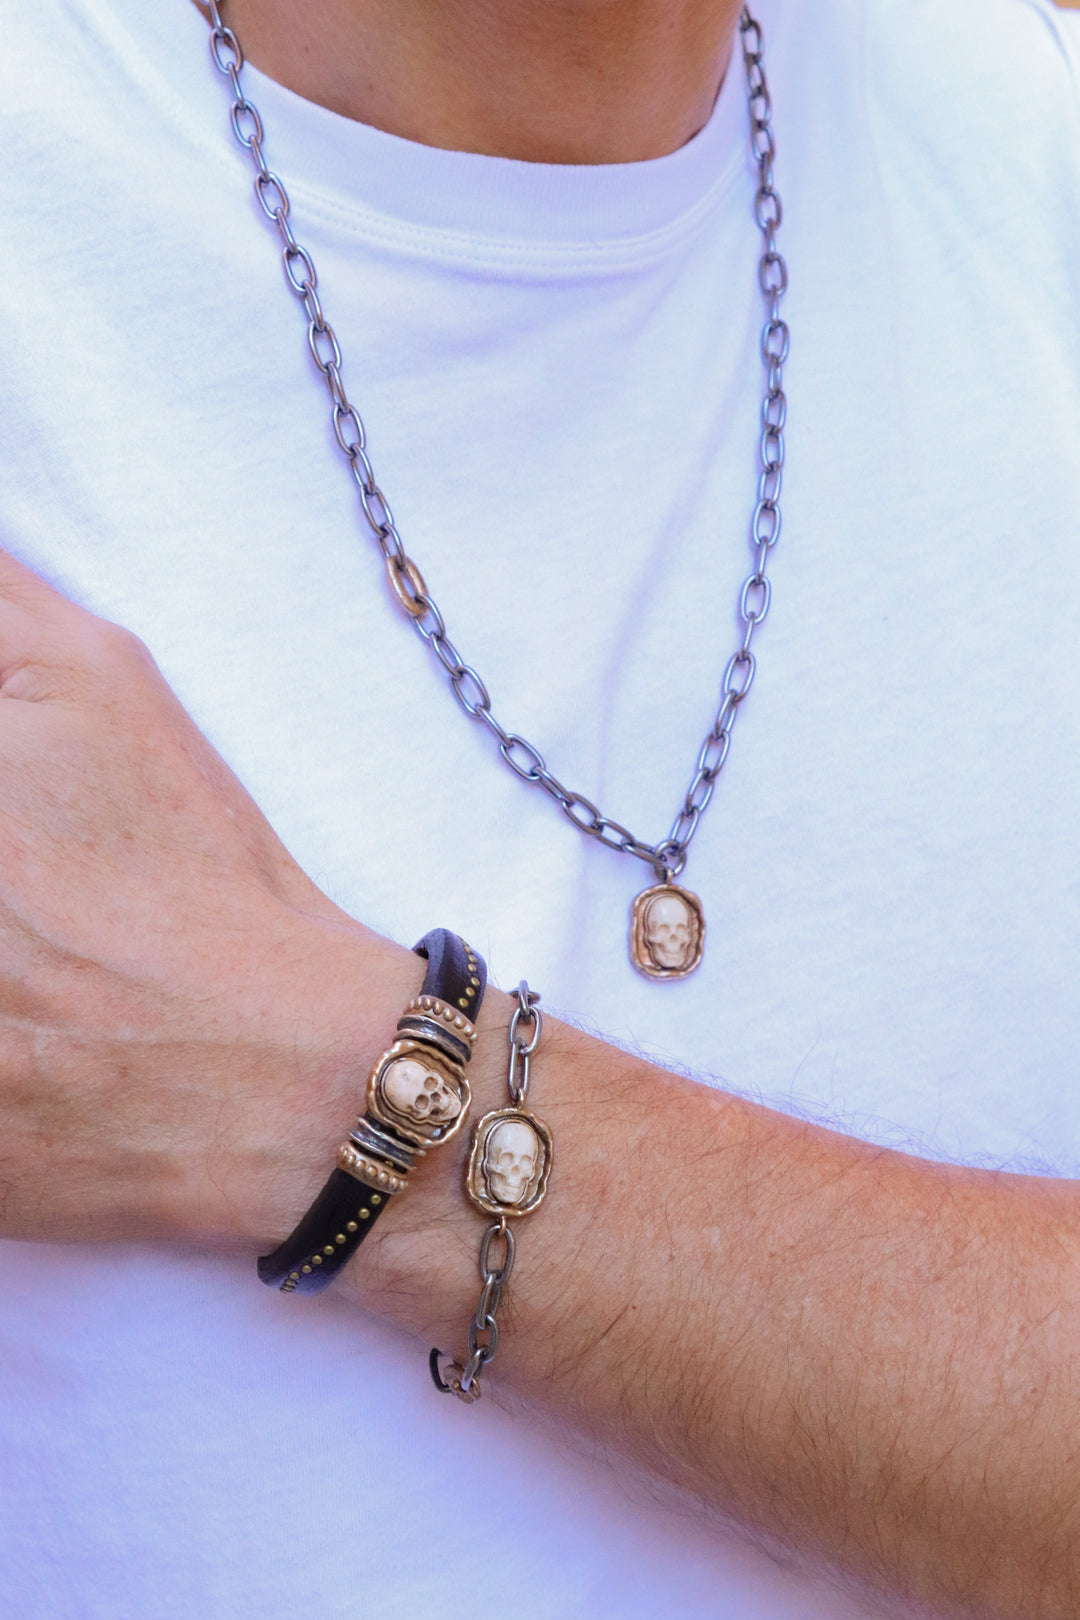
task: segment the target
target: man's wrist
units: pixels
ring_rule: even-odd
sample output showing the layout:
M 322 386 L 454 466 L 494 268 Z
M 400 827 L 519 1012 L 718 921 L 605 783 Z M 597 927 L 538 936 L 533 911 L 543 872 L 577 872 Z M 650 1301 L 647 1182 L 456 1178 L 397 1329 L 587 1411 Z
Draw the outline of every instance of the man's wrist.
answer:
M 227 1093 L 208 1154 L 209 1173 L 190 1214 L 190 1234 L 211 1245 L 262 1251 L 278 1244 L 316 1197 L 335 1163 L 339 1146 L 363 1110 L 367 1077 L 374 1063 L 393 1041 L 397 1019 L 421 986 L 425 963 L 412 951 L 351 922 L 317 919 L 289 911 L 269 924 L 267 947 L 247 1005 L 238 1009 Z M 477 1023 L 478 1038 L 468 1070 L 473 1105 L 464 1129 L 436 1152 L 427 1153 L 410 1174 L 408 1191 L 398 1197 L 334 1286 L 360 1292 L 371 1307 L 414 1328 L 445 1316 L 447 1326 L 457 1327 L 475 1289 L 477 1216 L 464 1197 L 464 1173 L 472 1122 L 505 1100 L 506 1033 L 515 1002 L 489 985 Z
M 281 906 L 267 921 L 265 936 L 231 1010 L 231 1028 L 222 1029 L 222 1094 L 218 1120 L 209 1122 L 205 1175 L 193 1174 L 184 1220 L 192 1237 L 215 1246 L 265 1246 L 278 1241 L 324 1182 L 343 1137 L 362 1108 L 366 1078 L 373 1062 L 391 1041 L 397 1016 L 423 980 L 423 963 L 412 952 L 354 923 L 317 919 Z
M 363 1111 L 368 1073 L 393 1040 L 397 1019 L 421 987 L 425 964 L 414 953 L 346 920 L 324 920 L 281 910 L 268 923 L 259 969 L 251 968 L 251 991 L 237 1010 L 221 1110 L 207 1154 L 207 1170 L 190 1211 L 188 1232 L 196 1241 L 255 1253 L 276 1248 L 315 1199 L 335 1164 L 340 1144 Z M 517 1002 L 489 986 L 477 1021 L 478 1037 L 468 1069 L 473 1108 L 463 1130 L 411 1170 L 407 1191 L 397 1197 L 333 1286 L 362 1297 L 364 1305 L 417 1332 L 455 1342 L 476 1302 L 477 1245 L 485 1223 L 465 1197 L 465 1173 L 472 1124 L 506 1102 L 507 1031 Z M 545 1044 L 544 1069 L 561 1045 L 557 1036 Z
M 361 1296 L 366 1306 L 419 1334 L 460 1331 L 461 1321 L 475 1305 L 478 1233 L 483 1229 L 481 1219 L 465 1198 L 465 1177 L 472 1127 L 479 1118 L 505 1100 L 506 1034 L 515 1001 L 489 984 L 477 1023 L 478 1037 L 469 1066 L 471 1110 L 462 1130 L 436 1152 L 428 1153 L 410 1174 L 408 1192 L 394 1199 L 383 1220 L 355 1256 L 343 1276 L 341 1287 Z M 394 1033 L 392 1014 L 385 1043 Z

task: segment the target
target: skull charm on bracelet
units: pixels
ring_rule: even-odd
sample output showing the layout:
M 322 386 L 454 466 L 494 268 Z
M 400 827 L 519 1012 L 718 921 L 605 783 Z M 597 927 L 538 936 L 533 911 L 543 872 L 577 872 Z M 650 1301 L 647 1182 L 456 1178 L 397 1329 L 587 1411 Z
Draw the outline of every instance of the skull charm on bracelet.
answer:
M 536 1116 L 520 1108 L 508 1108 L 489 1113 L 475 1126 L 467 1171 L 467 1191 L 472 1202 L 486 1214 L 514 1218 L 531 1213 L 540 1203 L 546 1190 L 553 1154 L 551 1131 Z
M 398 1040 L 379 1060 L 369 1079 L 367 1104 L 370 1116 L 381 1125 L 389 1126 L 421 1153 L 429 1146 L 450 1139 L 462 1124 L 469 1106 L 470 1094 L 462 1065 L 419 1041 L 406 1038 Z

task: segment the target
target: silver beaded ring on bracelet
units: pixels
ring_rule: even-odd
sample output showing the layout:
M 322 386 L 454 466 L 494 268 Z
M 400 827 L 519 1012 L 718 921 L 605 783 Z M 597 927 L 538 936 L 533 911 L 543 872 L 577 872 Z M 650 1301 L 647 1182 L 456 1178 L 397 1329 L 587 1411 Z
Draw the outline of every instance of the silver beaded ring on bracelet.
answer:
M 479 1212 L 495 1217 L 480 1239 L 479 1267 L 482 1284 L 477 1307 L 468 1329 L 469 1356 L 464 1364 L 448 1359 L 445 1370 L 441 1369 L 442 1352 L 433 1347 L 428 1358 L 432 1379 L 440 1392 L 453 1394 L 469 1405 L 481 1398 L 480 1374 L 494 1358 L 498 1344 L 497 1310 L 514 1264 L 516 1244 L 511 1222 L 534 1212 L 545 1196 L 553 1162 L 553 1139 L 549 1127 L 525 1107 L 531 1059 L 540 1042 L 544 1020 L 538 1005 L 540 998 L 523 980 L 517 988 L 517 1002 L 508 1030 L 509 1058 L 507 1078 L 510 1106 L 487 1113 L 474 1127 L 466 1175 L 466 1193 Z M 501 1239 L 503 1245 L 501 1264 L 492 1264 L 492 1244 Z

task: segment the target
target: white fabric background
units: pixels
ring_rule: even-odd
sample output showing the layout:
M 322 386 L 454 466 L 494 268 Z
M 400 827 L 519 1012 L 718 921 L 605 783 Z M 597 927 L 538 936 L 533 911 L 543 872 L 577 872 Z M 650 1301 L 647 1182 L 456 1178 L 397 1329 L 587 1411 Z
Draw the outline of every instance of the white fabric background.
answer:
M 784 524 L 756 684 L 686 875 L 711 921 L 705 966 L 685 985 L 647 985 L 626 964 L 624 920 L 645 872 L 572 834 L 548 802 L 513 779 L 462 715 L 390 600 L 331 437 L 324 397 L 206 53 L 205 25 L 186 0 L 43 0 L 31 9 L 4 0 L 0 97 L 6 249 L 0 285 L 0 541 L 84 603 L 133 627 L 309 873 L 345 908 L 405 943 L 443 922 L 472 939 L 504 986 L 527 974 L 554 1010 L 701 1077 L 881 1142 L 963 1161 L 1080 1174 L 1078 764 L 1080 119 L 1075 84 L 1076 23 L 1031 0 L 763 0 L 793 332 Z M 503 722 L 537 741 L 560 777 L 651 838 L 667 829 L 712 715 L 734 627 L 754 491 L 761 317 L 741 81 L 731 74 L 708 130 L 659 163 L 566 171 L 421 149 L 317 110 L 252 72 L 249 85 L 340 338 L 379 476 L 459 647 L 486 677 Z M 487 1405 L 467 1415 L 429 1389 L 422 1347 L 334 1299 L 286 1301 L 255 1286 L 253 1269 L 186 1253 L 5 1247 L 0 1335 L 0 1610 L 31 1620 L 462 1618 L 489 1606 L 523 1620 L 591 1615 L 799 1620 L 871 1613 L 654 1495 L 627 1464 L 595 1458 Z

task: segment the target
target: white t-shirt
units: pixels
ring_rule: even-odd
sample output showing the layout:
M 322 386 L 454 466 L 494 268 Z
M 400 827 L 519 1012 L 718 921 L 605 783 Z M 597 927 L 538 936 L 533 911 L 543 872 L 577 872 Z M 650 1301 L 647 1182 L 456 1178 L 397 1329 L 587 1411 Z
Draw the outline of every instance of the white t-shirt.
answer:
M 1075 21 L 1031 0 L 760 0 L 775 115 L 792 338 L 784 518 L 756 681 L 685 874 L 710 918 L 705 964 L 683 985 L 645 983 L 626 960 L 626 911 L 648 870 L 577 835 L 547 799 L 509 774 L 394 606 L 329 427 L 327 402 L 207 52 L 206 27 L 189 0 L 10 0 L 3 6 L 0 541 L 74 597 L 142 634 L 181 698 L 318 884 L 350 912 L 406 944 L 437 924 L 463 931 L 505 987 L 527 974 L 553 1010 L 702 1078 L 892 1146 L 965 1162 L 1080 1175 L 1080 872 L 1080 544 L 1080 142 Z M 761 305 L 741 72 L 735 65 L 707 129 L 660 162 L 567 170 L 425 149 L 338 118 L 249 71 L 246 79 L 342 347 L 377 472 L 456 643 L 487 681 L 499 719 L 539 744 L 556 774 L 650 841 L 665 834 L 690 776 L 735 638 L 757 475 Z M 467 1411 L 430 1388 L 423 1345 L 327 1295 L 308 1302 L 260 1288 L 251 1263 L 137 1246 L 83 1249 L 0 1248 L 0 1612 L 27 1620 L 465 1620 L 466 1616 L 831 1620 L 872 1612 L 653 1493 L 647 1479 L 491 1404 Z M 547 1219 L 586 1221 L 553 1198 Z

